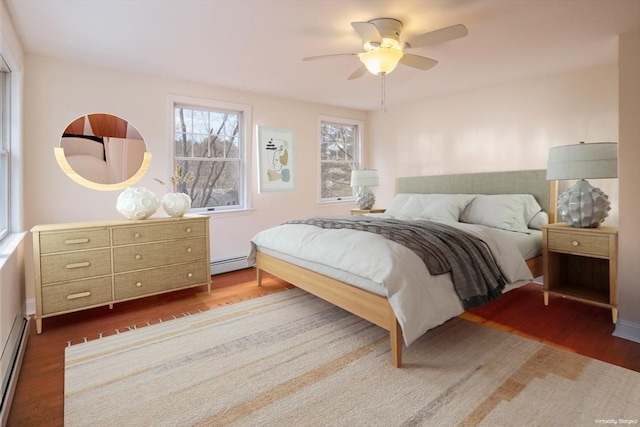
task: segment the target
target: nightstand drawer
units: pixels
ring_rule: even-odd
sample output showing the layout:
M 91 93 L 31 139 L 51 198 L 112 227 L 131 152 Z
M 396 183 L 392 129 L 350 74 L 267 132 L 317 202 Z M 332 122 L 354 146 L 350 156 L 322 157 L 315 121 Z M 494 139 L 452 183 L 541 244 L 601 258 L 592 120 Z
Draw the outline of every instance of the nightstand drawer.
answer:
M 109 303 L 112 299 L 112 281 L 111 276 L 104 277 L 42 287 L 42 296 L 43 314 L 46 315 L 56 313 L 102 304 Z
M 548 230 L 548 236 L 547 247 L 549 251 L 563 252 L 598 256 L 606 258 L 610 256 L 609 239 L 608 235 L 589 235 L 577 233 L 571 233 L 557 232 L 553 230 Z

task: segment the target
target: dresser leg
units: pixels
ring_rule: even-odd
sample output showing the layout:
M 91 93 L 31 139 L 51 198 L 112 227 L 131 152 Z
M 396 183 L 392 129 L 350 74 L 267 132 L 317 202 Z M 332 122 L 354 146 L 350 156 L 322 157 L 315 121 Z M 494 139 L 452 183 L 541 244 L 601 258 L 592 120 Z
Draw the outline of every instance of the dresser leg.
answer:
M 40 318 L 36 318 L 36 328 L 37 334 L 41 334 L 42 332 L 42 319 Z
M 544 305 L 547 306 L 548 306 L 549 300 L 549 293 L 545 291 L 543 291 Z
M 615 325 L 617 323 L 618 315 L 618 309 L 616 308 L 612 308 L 612 320 Z

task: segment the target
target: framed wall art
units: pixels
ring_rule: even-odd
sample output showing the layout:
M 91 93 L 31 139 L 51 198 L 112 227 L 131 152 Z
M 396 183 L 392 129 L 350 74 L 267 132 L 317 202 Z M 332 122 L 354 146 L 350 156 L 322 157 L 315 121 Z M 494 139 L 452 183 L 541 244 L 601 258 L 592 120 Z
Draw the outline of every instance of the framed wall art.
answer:
M 292 131 L 257 125 L 258 151 L 259 192 L 271 192 L 294 191 L 295 177 L 294 136 Z

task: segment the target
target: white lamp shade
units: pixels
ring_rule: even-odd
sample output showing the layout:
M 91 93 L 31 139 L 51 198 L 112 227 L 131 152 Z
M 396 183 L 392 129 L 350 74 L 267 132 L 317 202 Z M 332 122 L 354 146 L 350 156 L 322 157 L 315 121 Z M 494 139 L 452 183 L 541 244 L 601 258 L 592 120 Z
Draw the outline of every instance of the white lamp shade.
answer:
M 578 144 L 554 147 L 550 148 L 547 167 L 547 180 L 565 180 L 582 179 L 617 178 L 617 144 L 612 142 L 591 143 L 587 144 L 583 143 Z
M 378 174 L 377 170 L 373 170 L 353 170 L 351 173 L 351 187 L 358 187 L 379 186 L 379 181 Z
M 376 75 L 384 75 L 389 73 L 394 70 L 400 60 L 404 55 L 402 51 L 398 49 L 383 47 L 359 54 L 358 56 L 369 72 Z

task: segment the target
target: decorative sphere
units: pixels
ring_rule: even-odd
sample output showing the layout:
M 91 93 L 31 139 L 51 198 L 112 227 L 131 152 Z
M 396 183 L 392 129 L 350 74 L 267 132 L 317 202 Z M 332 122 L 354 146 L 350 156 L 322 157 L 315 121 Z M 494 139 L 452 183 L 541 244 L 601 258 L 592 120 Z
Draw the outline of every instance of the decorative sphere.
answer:
M 581 180 L 561 194 L 558 201 L 558 214 L 560 221 L 565 221 L 569 226 L 584 228 L 594 228 L 599 226 L 606 218 L 610 209 L 610 202 L 607 195 L 600 189 L 592 186 L 585 180 Z
M 168 193 L 163 196 L 162 201 L 162 206 L 164 210 L 169 216 L 174 217 L 181 217 L 190 209 L 191 205 L 191 200 L 190 196 L 185 193 L 176 192 L 174 193 Z
M 140 220 L 148 218 L 156 212 L 160 203 L 159 199 L 156 194 L 143 187 L 128 187 L 118 196 L 117 200 L 116 209 L 122 214 L 129 219 L 135 220 Z
M 372 208 L 375 202 L 375 195 L 366 187 L 362 187 L 360 191 L 356 195 L 356 202 L 361 210 L 368 210 Z

